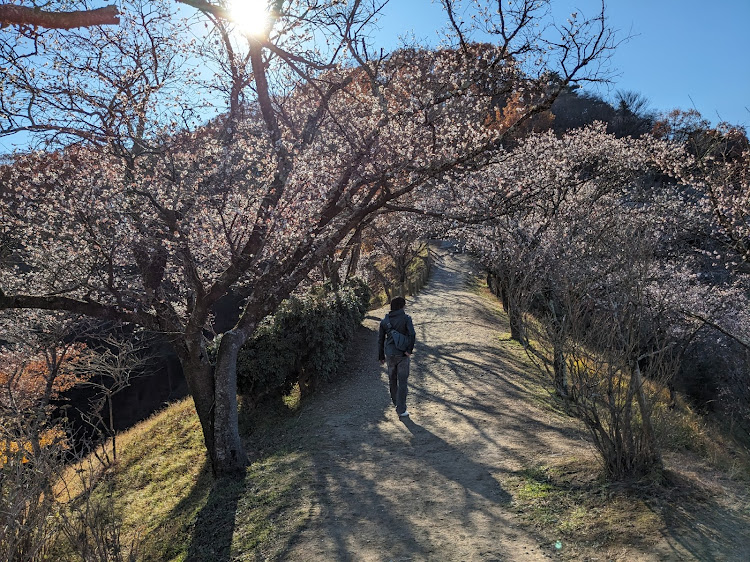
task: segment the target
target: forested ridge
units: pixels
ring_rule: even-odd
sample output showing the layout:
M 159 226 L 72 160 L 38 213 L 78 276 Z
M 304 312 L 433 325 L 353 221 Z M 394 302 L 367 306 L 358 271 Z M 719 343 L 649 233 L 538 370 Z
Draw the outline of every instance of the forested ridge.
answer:
M 515 2 L 508 7 L 477 3 L 471 25 L 460 18 L 469 3 L 446 0 L 447 42 L 441 49 L 410 45 L 386 54 L 368 42 L 381 6 L 376 2 L 274 1 L 264 28 L 238 34 L 224 3 L 128 0 L 120 6 L 118 22 L 47 25 L 12 20 L 0 33 L 0 60 L 5 76 L 0 95 L 0 136 L 26 135 L 30 149 L 5 155 L 0 166 L 0 393 L 3 526 L 0 545 L 8 559 L 37 560 L 66 535 L 86 538 L 70 542 L 71 556 L 120 559 L 129 552 L 112 527 L 71 531 L 79 503 L 58 501 L 66 468 L 88 459 L 92 480 L 82 479 L 77 498 L 93 498 L 99 477 L 116 478 L 119 463 L 117 397 L 140 379 L 168 372 L 165 356 L 177 364 L 197 414 L 210 475 L 245 482 L 260 456 L 250 412 L 306 399 L 333 382 L 367 311 L 422 285 L 433 260 L 428 240 L 451 240 L 483 267 L 482 276 L 507 315 L 510 335 L 554 406 L 584 424 L 607 482 L 672 483 L 666 453 L 687 437 L 664 431 L 678 413 L 714 429 L 738 461 L 733 475 L 746 481 L 750 418 L 748 285 L 750 144 L 745 129 L 725 122 L 714 127 L 696 111 L 658 111 L 636 92 L 619 92 L 612 103 L 584 91 L 580 86 L 609 79 L 607 60 L 620 41 L 602 13 L 553 22 L 543 1 Z

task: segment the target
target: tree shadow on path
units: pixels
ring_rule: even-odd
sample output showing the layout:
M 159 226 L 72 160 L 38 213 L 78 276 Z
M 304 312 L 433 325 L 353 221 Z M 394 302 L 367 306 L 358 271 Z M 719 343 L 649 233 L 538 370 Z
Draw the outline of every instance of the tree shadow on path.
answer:
M 516 464 L 515 452 L 501 444 L 496 424 L 490 422 L 496 413 L 495 393 L 507 399 L 509 390 L 495 374 L 498 367 L 493 355 L 494 347 L 466 340 L 465 330 L 486 330 L 482 337 L 493 336 L 498 317 L 464 292 L 466 272 L 449 260 L 438 265 L 424 292 L 408 301 L 419 329 L 423 331 L 414 365 L 412 404 L 424 418 L 398 420 L 390 404 L 385 373 L 376 364 L 378 325 L 387 307 L 370 312 L 341 371 L 352 374 L 327 387 L 326 397 L 316 396 L 302 413 L 305 436 L 296 450 L 311 462 L 310 501 L 306 524 L 287 536 L 272 559 L 294 561 L 323 560 L 381 562 L 387 560 L 463 560 L 540 559 L 537 553 L 529 554 L 543 542 L 534 532 L 520 527 L 512 507 L 512 497 L 501 484 L 508 465 Z M 459 322 L 447 322 L 460 310 Z M 520 418 L 518 432 L 525 431 Z M 429 410 L 421 405 L 435 405 Z
M 472 535 L 477 529 L 477 520 L 493 519 L 501 529 L 506 525 L 505 516 L 499 514 L 510 505 L 512 498 L 491 473 L 492 468 L 484 465 L 424 427 L 408 419 L 393 423 L 403 425 L 409 432 L 392 433 L 377 423 L 368 424 L 357 431 L 339 432 L 348 425 L 341 415 L 329 417 L 330 442 L 310 448 L 316 476 L 314 484 L 315 502 L 307 528 L 291 537 L 275 560 L 337 560 L 341 561 L 380 560 L 438 560 L 445 555 L 445 542 L 452 539 L 445 533 L 449 529 Z
M 422 460 L 446 478 L 455 482 L 463 488 L 473 492 L 496 504 L 509 504 L 513 498 L 506 492 L 492 476 L 486 467 L 470 458 L 459 449 L 451 445 L 425 428 L 419 425 L 408 417 L 401 421 L 413 436 L 413 446 L 419 453 Z M 451 462 L 443 462 L 444 458 L 449 458 Z

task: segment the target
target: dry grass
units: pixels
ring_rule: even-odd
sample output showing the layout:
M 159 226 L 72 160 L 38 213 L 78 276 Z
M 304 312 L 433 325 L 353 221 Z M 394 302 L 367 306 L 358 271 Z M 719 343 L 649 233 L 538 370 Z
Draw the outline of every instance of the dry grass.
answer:
M 105 470 L 93 456 L 67 470 L 56 491 L 60 502 L 75 504 L 84 488 L 93 485 L 95 498 L 111 497 L 113 522 L 119 527 L 123 545 L 137 547 L 139 560 L 166 561 L 192 559 L 227 559 L 233 553 L 263 552 L 263 543 L 281 533 L 287 533 L 303 524 L 309 515 L 305 496 L 304 475 L 309 472 L 307 459 L 287 443 L 279 442 L 294 423 L 294 414 L 299 405 L 299 391 L 286 397 L 283 404 L 242 415 L 242 423 L 248 436 L 248 447 L 255 452 L 255 461 L 248 467 L 245 479 L 236 481 L 217 481 L 212 477 L 206 458 L 200 425 L 191 398 L 175 403 L 119 436 L 118 460 Z M 69 554 L 58 548 L 57 557 L 65 560 Z M 284 521 L 277 518 L 280 513 L 285 513 Z M 249 427 L 255 428 L 251 435 Z
M 624 547 L 641 549 L 644 540 L 651 536 L 654 530 L 664 525 L 649 506 L 646 498 L 630 489 L 613 487 L 598 477 L 599 467 L 589 459 L 568 459 L 564 464 L 539 466 L 528 468 L 508 478 L 505 484 L 512 493 L 516 510 L 524 520 L 552 542 L 560 542 L 565 555 L 574 558 L 590 550 L 610 549 L 615 550 Z

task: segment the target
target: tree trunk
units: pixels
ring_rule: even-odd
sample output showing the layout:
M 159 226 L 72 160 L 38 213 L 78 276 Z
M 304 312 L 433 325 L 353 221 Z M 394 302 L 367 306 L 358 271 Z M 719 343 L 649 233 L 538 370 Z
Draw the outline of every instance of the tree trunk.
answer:
M 209 458 L 214 476 L 244 476 L 247 463 L 247 458 L 239 435 L 236 388 L 236 367 L 238 351 L 244 340 L 238 332 L 231 330 L 223 335 L 217 357 L 217 363 L 214 368 L 209 362 L 203 344 L 199 353 L 194 351 L 180 354 L 189 388 L 200 421 Z
M 237 404 L 237 360 L 239 349 L 247 338 L 240 332 L 236 330 L 231 330 L 223 335 L 219 350 L 214 376 L 215 380 L 215 401 L 214 420 L 215 442 L 215 457 L 217 466 L 224 467 L 218 472 L 227 473 L 240 472 L 244 475 L 247 459 L 239 434 Z
M 112 437 L 113 459 L 116 463 L 117 457 L 116 432 L 114 426 L 114 417 L 113 410 L 112 395 L 108 393 L 107 396 L 109 419 L 109 430 Z
M 661 456 L 655 441 L 653 425 L 650 416 L 650 412 L 645 394 L 643 390 L 643 383 L 642 376 L 638 362 L 636 360 L 634 370 L 634 382 L 636 386 L 635 390 L 643 424 L 644 440 L 646 444 L 645 449 L 651 457 L 650 459 L 657 468 L 662 468 L 663 464 Z
M 561 397 L 569 398 L 568 385 L 567 366 L 565 361 L 565 357 L 560 345 L 556 342 L 554 346 L 554 358 L 553 362 L 554 374 L 554 385 L 557 392 Z
M 395 296 L 406 296 L 407 292 L 407 281 L 406 266 L 400 266 L 398 270 L 398 294 Z
M 357 269 L 361 254 L 361 231 L 357 231 L 349 245 L 351 248 L 350 260 L 347 268 L 345 281 L 349 280 L 356 275 Z
M 498 275 L 493 274 L 494 284 L 494 291 L 495 295 L 499 297 L 503 308 L 503 312 L 509 313 L 510 306 L 508 290 L 506 281 Z
M 339 268 L 340 268 L 341 263 L 337 261 L 334 257 L 330 256 L 323 259 L 320 266 L 324 279 L 330 282 L 333 290 L 335 291 L 339 289 L 341 284 Z
M 568 387 L 568 374 L 564 351 L 564 343 L 566 340 L 566 321 L 565 314 L 561 317 L 553 299 L 550 299 L 548 306 L 551 314 L 550 325 L 552 331 L 553 343 L 553 359 L 554 381 L 555 389 L 559 396 L 566 398 L 571 398 Z
M 497 286 L 496 278 L 491 272 L 487 272 L 487 284 L 489 289 L 495 296 L 499 296 L 499 290 Z
M 511 331 L 511 338 L 525 345 L 526 343 L 525 332 L 523 324 L 523 320 L 521 310 L 513 301 L 509 299 L 507 309 Z

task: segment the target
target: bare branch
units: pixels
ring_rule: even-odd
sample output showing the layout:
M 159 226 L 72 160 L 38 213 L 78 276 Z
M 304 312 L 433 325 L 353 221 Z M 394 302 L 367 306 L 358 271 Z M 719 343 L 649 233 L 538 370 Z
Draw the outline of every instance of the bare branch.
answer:
M 145 313 L 125 311 L 118 308 L 90 301 L 79 300 L 67 297 L 55 296 L 7 295 L 0 289 L 0 310 L 9 309 L 34 309 L 56 311 L 67 311 L 103 319 L 133 322 L 149 328 L 157 329 L 157 322 L 154 317 Z
M 450 22 L 459 39 L 462 50 L 466 51 L 467 47 L 467 44 L 464 38 L 464 36 L 459 24 L 456 20 L 455 15 L 454 4 L 452 0 L 443 0 L 443 6 L 446 12 Z
M 52 11 L 46 11 L 33 7 L 26 7 L 8 4 L 0 4 L 0 27 L 11 25 L 17 25 L 39 27 L 54 29 L 69 29 L 81 27 L 89 27 L 103 25 L 120 25 L 119 11 L 116 6 L 108 6 L 96 9 L 66 12 Z
M 710 327 L 715 329 L 724 335 L 735 341 L 747 349 L 750 349 L 750 341 L 747 340 L 723 327 L 709 318 L 701 314 L 685 310 L 680 311 L 688 317 L 695 319 Z

